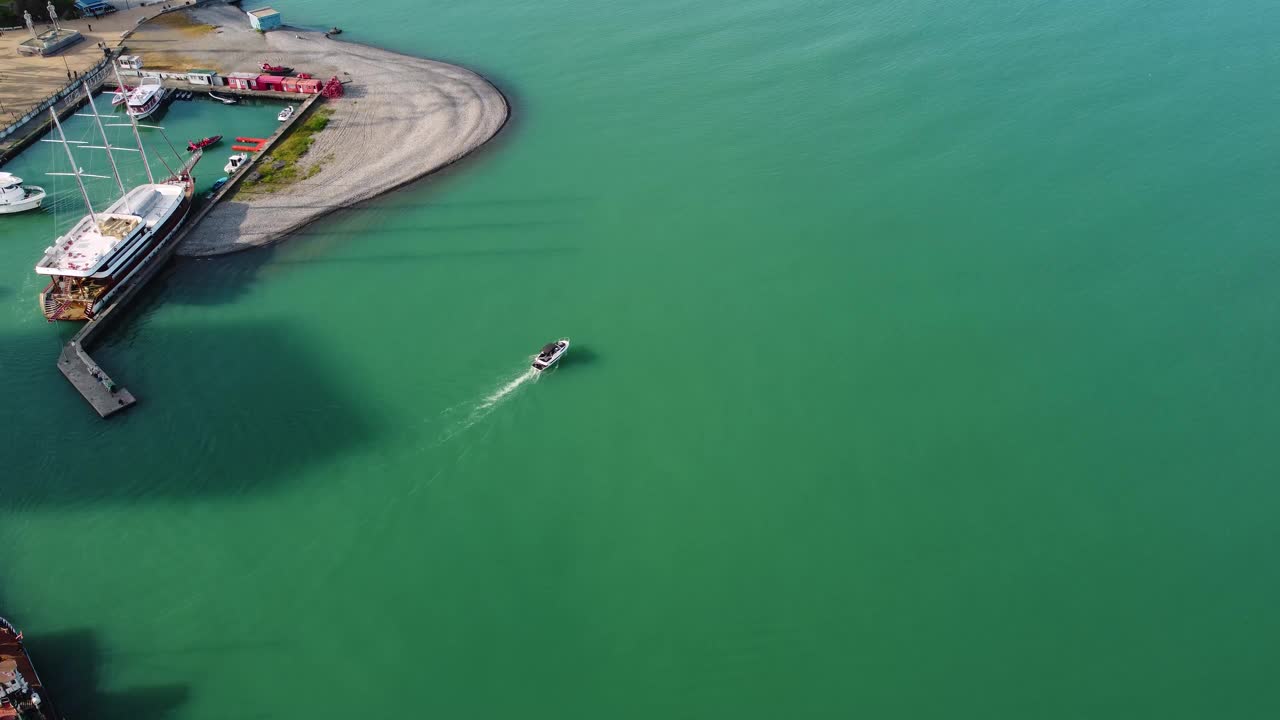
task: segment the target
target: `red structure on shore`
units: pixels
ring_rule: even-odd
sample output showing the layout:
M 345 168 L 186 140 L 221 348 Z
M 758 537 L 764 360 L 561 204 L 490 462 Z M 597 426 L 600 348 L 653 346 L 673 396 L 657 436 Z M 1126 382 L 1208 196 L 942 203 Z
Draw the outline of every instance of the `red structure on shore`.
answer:
M 337 76 L 333 76 L 325 85 L 321 93 L 326 98 L 338 98 L 344 96 L 344 88 Z

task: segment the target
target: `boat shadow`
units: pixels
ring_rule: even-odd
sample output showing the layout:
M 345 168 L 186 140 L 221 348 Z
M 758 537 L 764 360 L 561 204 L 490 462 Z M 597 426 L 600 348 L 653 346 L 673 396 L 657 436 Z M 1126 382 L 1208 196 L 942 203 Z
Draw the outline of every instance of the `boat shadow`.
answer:
M 558 364 L 561 368 L 570 367 L 583 367 L 595 365 L 599 362 L 599 355 L 589 346 L 577 342 L 573 342 L 569 351 L 561 359 Z
M 190 686 L 179 684 L 164 684 L 135 687 L 124 690 L 105 690 L 102 686 L 103 671 L 108 661 L 95 632 L 89 628 L 51 633 L 28 633 L 24 635 L 26 648 L 60 716 L 71 718 L 93 717 L 102 720 L 134 720 L 141 718 L 160 720 L 171 716 L 189 700 Z

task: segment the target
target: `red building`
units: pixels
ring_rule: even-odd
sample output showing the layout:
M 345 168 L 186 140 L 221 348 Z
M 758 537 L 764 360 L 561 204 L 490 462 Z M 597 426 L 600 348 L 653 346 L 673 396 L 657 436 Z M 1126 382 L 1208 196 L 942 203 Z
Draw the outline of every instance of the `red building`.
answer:
M 283 83 L 285 79 L 281 76 L 263 74 L 257 77 L 257 90 L 284 91 Z
M 226 76 L 226 84 L 230 87 L 240 89 L 254 90 L 258 89 L 257 79 L 257 75 L 253 73 L 236 72 Z

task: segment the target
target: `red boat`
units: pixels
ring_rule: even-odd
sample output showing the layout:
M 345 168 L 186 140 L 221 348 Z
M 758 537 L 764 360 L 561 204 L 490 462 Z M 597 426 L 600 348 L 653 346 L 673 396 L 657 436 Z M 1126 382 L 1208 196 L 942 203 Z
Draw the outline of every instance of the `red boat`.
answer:
M 48 691 L 42 684 L 24 647 L 22 633 L 4 618 L 0 618 L 0 719 L 11 720 L 54 720 L 59 716 L 54 707 Z
M 292 72 L 292 68 L 278 65 L 272 65 L 268 62 L 264 62 L 259 66 L 264 73 L 268 73 L 280 75 L 287 75 Z
M 189 152 L 193 152 L 204 149 L 217 143 L 222 139 L 222 135 L 214 135 L 216 136 L 206 137 L 198 141 L 190 141 L 188 144 L 188 148 Z

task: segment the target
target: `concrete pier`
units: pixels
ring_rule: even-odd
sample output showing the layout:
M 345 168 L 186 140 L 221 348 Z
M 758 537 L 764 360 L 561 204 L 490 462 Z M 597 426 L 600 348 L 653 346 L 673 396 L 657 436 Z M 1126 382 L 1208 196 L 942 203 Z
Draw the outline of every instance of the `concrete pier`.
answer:
M 62 348 L 57 367 L 101 417 L 105 418 L 131 407 L 137 401 L 134 395 L 116 383 L 88 354 L 87 349 L 110 322 L 118 317 L 121 311 L 164 266 L 187 235 L 218 203 L 224 195 L 232 190 L 295 124 L 307 116 L 312 106 L 321 99 L 319 95 L 309 95 L 289 120 L 283 123 L 269 138 L 262 151 L 255 154 L 217 194 L 207 200 L 198 197 L 194 200 L 195 208 L 184 224 L 159 253 L 129 284 L 112 303 L 90 321 Z M 247 93 L 219 87 L 229 95 Z
M 113 380 L 73 341 L 64 346 L 58 361 L 58 368 L 100 416 L 106 418 L 131 406 L 137 401 L 127 389 L 116 386 Z

